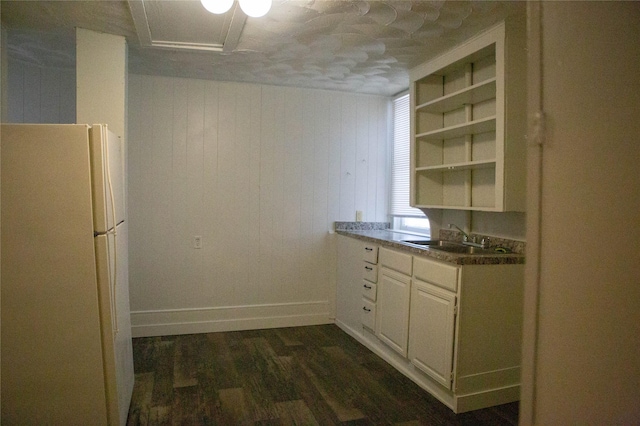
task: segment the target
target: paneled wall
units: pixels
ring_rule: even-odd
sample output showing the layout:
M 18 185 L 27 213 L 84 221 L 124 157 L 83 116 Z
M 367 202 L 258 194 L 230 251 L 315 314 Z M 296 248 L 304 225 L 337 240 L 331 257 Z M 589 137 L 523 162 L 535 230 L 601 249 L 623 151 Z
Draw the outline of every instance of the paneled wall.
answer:
M 75 123 L 76 117 L 76 96 L 75 69 L 44 67 L 10 58 L 8 62 L 8 110 L 6 116 L 8 122 L 21 123 Z
M 363 210 L 365 221 L 387 221 L 387 154 L 389 99 L 384 97 L 279 87 L 146 76 L 129 75 L 129 208 L 130 230 L 130 293 L 134 335 L 139 336 L 310 324 L 331 322 L 335 304 L 335 258 L 333 222 L 354 220 L 356 210 Z M 194 248 L 194 236 L 201 236 L 202 248 Z

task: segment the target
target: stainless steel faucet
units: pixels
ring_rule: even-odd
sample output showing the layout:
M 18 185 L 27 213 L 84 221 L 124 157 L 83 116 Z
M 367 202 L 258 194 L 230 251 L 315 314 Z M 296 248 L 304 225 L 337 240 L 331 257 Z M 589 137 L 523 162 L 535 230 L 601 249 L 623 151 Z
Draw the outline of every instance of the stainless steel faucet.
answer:
M 463 242 L 468 242 L 470 239 L 469 235 L 466 232 L 456 225 L 449 223 L 451 224 L 447 224 L 450 230 L 453 226 L 454 227 L 462 233 L 463 237 Z
M 471 237 L 463 230 L 455 224 L 448 224 L 449 229 L 454 228 L 461 232 L 463 236 L 462 243 L 464 245 L 475 246 L 473 247 L 488 248 L 490 245 L 490 239 L 487 237 L 483 237 L 480 243 L 478 243 L 476 237 Z

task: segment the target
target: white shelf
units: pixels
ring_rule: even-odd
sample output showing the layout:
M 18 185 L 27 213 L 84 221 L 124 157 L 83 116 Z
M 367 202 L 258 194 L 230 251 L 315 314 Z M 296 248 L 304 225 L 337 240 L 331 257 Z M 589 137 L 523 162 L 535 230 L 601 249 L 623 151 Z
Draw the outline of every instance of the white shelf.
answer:
M 418 134 L 415 136 L 417 140 L 438 140 L 451 139 L 463 136 L 483 133 L 496 130 L 496 115 L 493 116 L 456 125 Z
M 416 106 L 416 112 L 437 113 L 449 112 L 467 104 L 475 104 L 495 98 L 496 94 L 496 79 L 495 77 L 450 94 Z
M 485 160 L 481 161 L 476 161 L 456 163 L 446 164 L 434 166 L 420 167 L 416 167 L 415 172 L 442 172 L 453 171 L 468 170 L 483 169 L 495 167 L 497 161 L 493 160 Z
M 411 70 L 412 113 L 411 118 L 411 205 L 415 207 L 483 211 L 524 211 L 526 203 L 525 175 L 526 171 L 526 20 L 521 16 L 496 25 L 446 53 Z
M 498 212 L 502 211 L 498 208 L 492 207 L 484 207 L 480 206 L 480 207 L 461 205 L 444 205 L 434 204 L 432 205 L 428 204 L 423 205 L 416 205 L 413 207 L 417 208 L 432 209 L 455 210 L 482 211 L 485 212 Z

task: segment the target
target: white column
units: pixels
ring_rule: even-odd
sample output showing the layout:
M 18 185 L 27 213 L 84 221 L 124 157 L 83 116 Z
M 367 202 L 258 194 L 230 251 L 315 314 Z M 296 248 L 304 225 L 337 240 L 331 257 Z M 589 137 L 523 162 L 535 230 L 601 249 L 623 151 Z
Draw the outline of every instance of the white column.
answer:
M 3 122 L 7 122 L 8 112 L 8 69 L 7 46 L 7 32 L 4 28 L 0 28 L 0 106 L 1 113 L 0 120 Z
M 77 28 L 76 33 L 76 122 L 84 124 L 107 124 L 113 132 L 122 138 L 125 152 L 125 174 L 128 170 L 127 115 L 127 93 L 128 81 L 127 58 L 127 46 L 125 37 Z M 124 191 L 127 198 L 126 206 L 128 204 L 128 186 Z
M 76 113 L 77 123 L 93 124 L 98 123 L 106 123 L 113 132 L 126 139 L 126 105 L 127 71 L 127 49 L 125 37 L 95 32 L 78 28 L 76 32 L 76 82 L 77 86 L 76 101 Z
M 520 404 L 520 425 L 615 424 L 637 424 L 640 417 L 638 398 L 640 391 L 640 263 L 638 214 L 640 207 L 639 142 L 640 80 L 637 73 L 640 68 L 640 8 L 637 2 L 544 2 L 531 2 L 529 55 L 537 61 L 529 61 L 530 85 L 530 139 L 542 133 L 541 148 L 535 148 L 535 138 L 529 149 L 527 228 L 527 264 L 523 342 L 522 398 Z M 541 127 L 534 114 L 543 110 L 546 124 Z

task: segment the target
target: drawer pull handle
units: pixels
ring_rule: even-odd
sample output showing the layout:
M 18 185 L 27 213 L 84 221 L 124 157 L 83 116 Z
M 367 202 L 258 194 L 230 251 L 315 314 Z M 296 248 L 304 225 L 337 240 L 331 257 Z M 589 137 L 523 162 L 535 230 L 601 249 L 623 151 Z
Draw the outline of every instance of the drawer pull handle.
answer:
M 372 289 L 372 287 L 366 284 L 364 284 L 364 288 L 368 289 Z
M 367 312 L 371 312 L 371 309 L 367 308 L 368 307 L 363 307 L 363 310 Z
M 365 269 L 371 271 L 373 270 L 371 267 L 365 266 Z
M 373 249 L 369 247 L 365 247 L 365 250 L 368 251 L 373 251 Z

